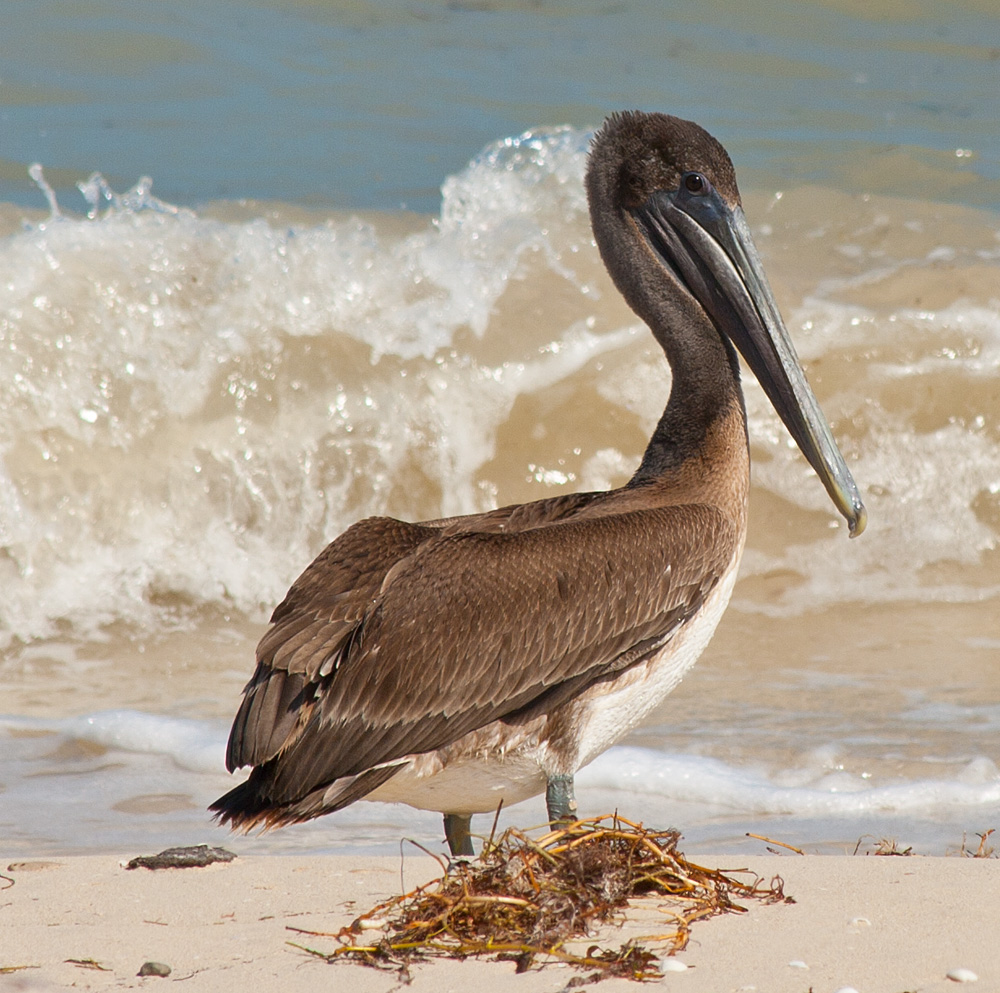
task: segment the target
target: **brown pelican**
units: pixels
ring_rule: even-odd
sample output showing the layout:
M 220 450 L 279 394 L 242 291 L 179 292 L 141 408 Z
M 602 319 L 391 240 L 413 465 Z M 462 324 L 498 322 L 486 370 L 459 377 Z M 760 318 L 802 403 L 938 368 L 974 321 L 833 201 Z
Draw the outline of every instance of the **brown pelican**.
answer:
M 866 514 L 856 487 L 805 378 L 769 288 L 743 212 L 732 163 L 721 144 L 694 123 L 659 114 L 613 114 L 594 137 L 585 184 L 599 253 L 617 287 L 663 348 L 672 370 L 670 399 L 633 477 L 622 489 L 559 496 L 476 515 L 413 524 L 387 518 L 363 519 L 333 541 L 292 585 L 257 649 L 257 666 L 231 730 L 227 768 L 253 766 L 249 779 L 212 804 L 219 820 L 242 830 L 301 822 L 344 807 L 363 797 L 441 811 L 452 853 L 471 854 L 470 817 L 544 792 L 551 821 L 573 818 L 573 774 L 639 723 L 672 689 L 706 646 L 730 597 L 746 534 L 749 452 L 737 350 L 742 354 L 855 536 L 864 529 Z

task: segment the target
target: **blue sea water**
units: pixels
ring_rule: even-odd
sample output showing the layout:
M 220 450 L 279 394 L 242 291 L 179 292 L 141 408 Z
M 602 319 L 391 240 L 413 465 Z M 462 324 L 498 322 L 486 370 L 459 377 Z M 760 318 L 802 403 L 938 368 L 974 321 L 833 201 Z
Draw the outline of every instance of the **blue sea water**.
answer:
M 441 182 L 490 141 L 544 125 L 595 126 L 611 108 L 665 109 L 719 133 L 739 164 L 745 185 L 775 188 L 808 183 L 996 208 L 1000 203 L 1000 137 L 997 130 L 1000 17 L 992 0 L 914 0 L 905 4 L 832 0 L 725 2 L 630 0 L 360 0 L 338 3 L 307 0 L 137 0 L 126 5 L 114 0 L 18 0 L 0 10 L 0 201 L 38 202 L 25 166 L 39 160 L 60 193 L 97 169 L 119 189 L 151 174 L 163 199 L 191 206 L 217 199 L 253 198 L 327 207 L 436 212 Z

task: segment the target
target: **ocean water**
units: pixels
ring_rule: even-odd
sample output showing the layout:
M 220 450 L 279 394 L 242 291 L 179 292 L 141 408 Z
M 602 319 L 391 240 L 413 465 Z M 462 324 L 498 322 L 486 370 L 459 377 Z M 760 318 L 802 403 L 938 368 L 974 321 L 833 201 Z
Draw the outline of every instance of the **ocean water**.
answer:
M 646 726 L 579 774 L 580 809 L 680 827 L 690 850 L 758 851 L 749 830 L 821 851 L 844 851 L 886 836 L 940 854 L 1000 824 L 1000 130 L 1000 18 L 986 2 L 720 4 L 402 3 L 154 3 L 73 5 L 33 0 L 0 13 L 0 129 L 0 685 L 0 849 L 15 854 L 121 851 L 212 840 L 245 851 L 394 851 L 402 836 L 437 843 L 440 819 L 402 807 L 362 803 L 327 819 L 259 838 L 229 840 L 204 810 L 232 781 L 223 768 L 224 741 L 270 610 L 325 542 L 370 513 L 421 520 L 627 480 L 667 397 L 670 374 L 654 342 L 617 295 L 596 257 L 581 184 L 589 135 L 608 110 L 639 105 L 698 119 L 730 148 L 767 272 L 814 387 L 868 503 L 869 531 L 852 541 L 749 373 L 745 380 L 754 471 L 749 539 L 732 605 L 704 658 Z M 541 799 L 505 811 L 505 823 L 536 824 L 545 817 Z

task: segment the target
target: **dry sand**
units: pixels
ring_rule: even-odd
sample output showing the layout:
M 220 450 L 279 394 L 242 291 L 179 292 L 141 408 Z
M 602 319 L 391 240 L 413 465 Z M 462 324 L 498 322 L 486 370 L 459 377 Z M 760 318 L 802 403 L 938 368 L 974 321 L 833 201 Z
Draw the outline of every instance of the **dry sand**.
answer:
M 409 889 L 440 872 L 434 860 L 419 854 L 399 858 L 319 857 L 250 857 L 205 868 L 128 871 L 111 855 L 0 863 L 0 990 L 157 988 L 181 980 L 185 991 L 224 991 L 228 993 L 275 990 L 376 993 L 402 988 L 398 976 L 344 962 L 328 964 L 289 945 L 294 939 L 326 951 L 336 947 L 332 939 L 299 936 L 288 927 L 335 932 L 380 898 L 400 892 L 400 864 Z M 982 993 L 1000 991 L 1000 860 L 967 858 L 766 856 L 699 860 L 703 865 L 750 869 L 766 878 L 779 873 L 795 902 L 775 905 L 750 904 L 747 914 L 718 917 L 694 925 L 689 947 L 677 957 L 689 968 L 670 974 L 653 986 L 691 993 L 738 991 L 770 993 L 831 993 L 849 986 L 863 993 L 931 992 L 967 988 Z M 563 990 L 576 972 L 568 967 L 551 967 L 518 976 L 510 962 L 430 962 L 413 967 L 412 993 L 516 990 L 520 993 Z M 653 902 L 631 912 L 624 928 L 603 935 L 613 943 L 655 930 L 658 911 Z M 136 976 L 149 959 L 171 966 L 169 978 Z M 946 974 L 960 968 L 977 974 L 976 984 L 962 988 Z M 597 987 L 604 993 L 643 988 L 625 980 L 607 980 Z M 70 961 L 98 963 L 105 971 Z

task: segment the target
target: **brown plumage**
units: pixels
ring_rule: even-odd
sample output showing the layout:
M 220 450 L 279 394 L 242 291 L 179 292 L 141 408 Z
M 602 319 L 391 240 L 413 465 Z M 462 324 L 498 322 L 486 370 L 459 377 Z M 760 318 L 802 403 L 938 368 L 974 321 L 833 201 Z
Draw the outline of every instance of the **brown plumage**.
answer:
M 220 820 L 239 828 L 293 824 L 340 808 L 368 794 L 439 810 L 467 826 L 469 814 L 540 792 L 548 782 L 550 816 L 566 816 L 573 808 L 571 775 L 654 707 L 698 655 L 727 602 L 745 537 L 749 468 L 745 417 L 734 343 L 740 348 L 855 532 L 865 525 L 860 500 L 805 382 L 765 284 L 742 213 L 733 168 L 723 147 L 696 125 L 666 115 L 615 114 L 596 137 L 586 179 L 594 231 L 604 261 L 618 288 L 660 342 L 673 369 L 671 397 L 632 481 L 619 490 L 562 496 L 472 516 L 415 524 L 380 517 L 360 521 L 331 543 L 294 583 L 257 648 L 257 667 L 231 730 L 227 767 L 253 766 L 250 778 L 212 805 Z

